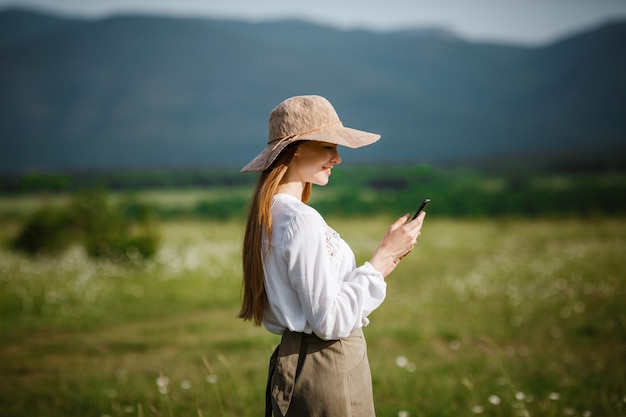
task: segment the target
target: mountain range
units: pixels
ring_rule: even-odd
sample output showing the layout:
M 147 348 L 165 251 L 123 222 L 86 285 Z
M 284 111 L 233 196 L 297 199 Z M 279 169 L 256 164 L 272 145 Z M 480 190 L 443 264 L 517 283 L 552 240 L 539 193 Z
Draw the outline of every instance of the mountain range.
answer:
M 623 151 L 626 140 L 626 21 L 614 21 L 539 47 L 469 42 L 445 30 L 432 29 L 379 32 L 360 30 L 342 30 L 298 20 L 262 22 L 139 15 L 117 15 L 97 19 L 71 18 L 28 9 L 0 9 L 0 172 L 139 168 L 240 167 L 257 154 L 267 142 L 267 119 L 272 108 L 285 98 L 301 94 L 318 94 L 329 98 L 345 125 L 382 134 L 382 140 L 360 150 L 343 150 L 343 159 L 352 163 L 422 163 L 535 156 L 545 154 L 608 154 Z

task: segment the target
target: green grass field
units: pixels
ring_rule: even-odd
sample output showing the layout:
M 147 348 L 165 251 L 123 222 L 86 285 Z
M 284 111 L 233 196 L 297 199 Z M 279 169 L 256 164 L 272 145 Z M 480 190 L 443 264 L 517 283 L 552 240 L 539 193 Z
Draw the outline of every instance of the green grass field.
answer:
M 383 306 L 372 314 L 366 331 L 378 416 L 626 416 L 626 219 L 564 220 L 452 220 L 433 216 L 424 227 L 418 246 L 388 279 L 388 296 Z M 267 361 L 279 338 L 235 318 L 239 306 L 241 221 L 230 220 L 225 222 L 194 220 L 162 222 L 162 244 L 156 257 L 144 264 L 122 266 L 88 258 L 78 246 L 55 258 L 30 258 L 2 248 L 0 254 L 0 414 L 4 416 L 257 416 L 263 413 Z M 351 220 L 329 218 L 329 223 L 352 245 L 359 263 L 367 260 L 392 218 L 378 216 Z M 0 239 L 5 242 L 17 229 L 8 219 L 0 226 Z

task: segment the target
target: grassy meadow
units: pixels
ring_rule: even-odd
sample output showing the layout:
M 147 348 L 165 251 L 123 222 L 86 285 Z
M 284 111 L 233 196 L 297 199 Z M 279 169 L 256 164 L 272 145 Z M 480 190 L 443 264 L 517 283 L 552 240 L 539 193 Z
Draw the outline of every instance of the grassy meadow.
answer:
M 396 417 L 455 416 L 626 416 L 626 218 L 621 216 L 457 217 L 438 215 L 435 199 L 417 247 L 388 279 L 387 301 L 370 316 L 371 324 L 366 328 L 377 415 Z M 279 338 L 236 318 L 240 299 L 240 250 L 243 222 L 241 218 L 211 219 L 188 216 L 166 217 L 158 223 L 162 242 L 154 259 L 125 265 L 89 258 L 78 245 L 57 256 L 28 256 L 0 247 L 0 416 L 254 416 L 263 414 L 267 361 Z M 329 213 L 327 220 L 353 248 L 359 263 L 366 261 L 394 217 L 384 213 L 350 216 Z M 41 202 L 30 195 L 0 197 L 0 241 L 7 242 L 19 229 L 19 212 L 31 210 Z M 193 207 L 210 196 L 193 191 L 149 191 L 141 196 L 161 206 L 181 204 Z M 62 205 L 65 197 L 51 196 L 46 201 Z

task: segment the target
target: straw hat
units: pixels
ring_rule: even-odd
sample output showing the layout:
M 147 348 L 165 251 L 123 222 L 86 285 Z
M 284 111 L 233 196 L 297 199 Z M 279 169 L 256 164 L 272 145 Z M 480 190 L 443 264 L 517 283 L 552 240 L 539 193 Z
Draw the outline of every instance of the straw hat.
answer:
M 306 96 L 296 96 L 285 100 L 272 110 L 268 124 L 269 128 L 268 143 L 265 149 L 250 162 L 242 168 L 240 172 L 262 171 L 268 168 L 284 148 L 295 141 L 310 140 L 332 143 L 352 148 L 356 148 L 371 144 L 379 139 L 381 135 L 344 127 L 331 103 L 323 97 L 314 95 Z

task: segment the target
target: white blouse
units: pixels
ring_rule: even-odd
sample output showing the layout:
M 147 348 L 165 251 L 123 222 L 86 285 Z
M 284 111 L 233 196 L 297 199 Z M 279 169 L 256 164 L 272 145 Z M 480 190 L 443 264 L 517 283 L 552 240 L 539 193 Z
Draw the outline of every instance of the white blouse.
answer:
M 271 244 L 265 235 L 262 242 L 262 255 L 265 278 L 265 286 L 270 306 L 264 314 L 263 324 L 271 333 L 282 334 L 286 328 L 296 332 L 313 333 L 326 340 L 339 339 L 370 323 L 367 316 L 383 302 L 386 294 L 386 284 L 381 273 L 367 263 L 357 268 L 353 252 L 339 234 L 329 227 L 316 210 L 289 194 L 276 194 L 273 199 L 271 210 L 272 214 L 272 235 Z

